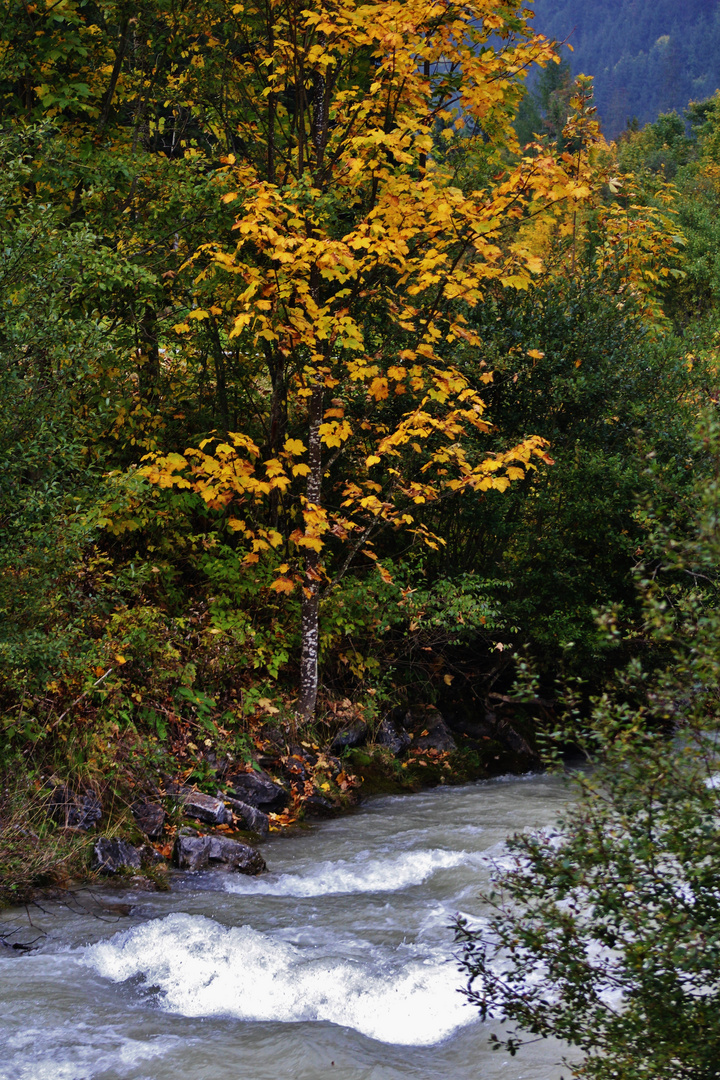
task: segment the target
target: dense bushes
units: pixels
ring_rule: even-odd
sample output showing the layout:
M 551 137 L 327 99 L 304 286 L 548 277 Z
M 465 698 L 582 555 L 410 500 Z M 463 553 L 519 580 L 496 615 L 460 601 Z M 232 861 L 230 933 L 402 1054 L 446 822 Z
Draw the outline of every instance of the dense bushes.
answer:
M 374 717 L 398 703 L 465 694 L 474 709 L 490 688 L 509 690 L 519 650 L 534 656 L 550 692 L 559 673 L 581 671 L 599 688 L 615 663 L 646 646 L 631 571 L 647 549 L 646 498 L 682 522 L 688 482 L 702 466 L 686 434 L 699 401 L 715 386 L 711 355 L 676 338 L 656 315 L 663 296 L 679 330 L 695 317 L 713 245 L 699 225 L 690 236 L 686 283 L 666 284 L 661 218 L 651 214 L 659 139 L 670 139 L 680 175 L 714 146 L 715 112 L 699 111 L 702 153 L 669 123 L 621 149 L 644 179 L 637 208 L 614 178 L 617 162 L 596 131 L 585 84 L 575 93 L 561 70 L 545 83 L 573 113 L 567 129 L 520 161 L 510 126 L 521 95 L 513 83 L 493 100 L 493 129 L 432 132 L 434 180 L 463 211 L 468 232 L 456 250 L 436 197 L 429 204 L 437 232 L 432 242 L 415 226 L 431 280 L 437 259 L 458 259 L 439 316 L 428 285 L 419 301 L 393 263 L 366 271 L 351 305 L 368 357 L 356 379 L 359 338 L 350 336 L 323 392 L 327 440 L 346 426 L 356 441 L 323 449 L 326 568 L 305 563 L 320 535 L 299 535 L 308 501 L 301 456 L 309 423 L 306 344 L 288 362 L 269 339 L 289 332 L 274 297 L 253 299 L 266 336 L 253 337 L 239 316 L 238 281 L 269 274 L 267 250 L 259 242 L 241 266 L 236 260 L 235 172 L 251 167 L 280 199 L 285 231 L 300 229 L 303 216 L 285 214 L 308 198 L 332 245 L 368 213 L 374 187 L 360 177 L 353 210 L 340 187 L 321 196 L 288 173 L 282 185 L 261 139 L 236 139 L 256 122 L 242 94 L 216 112 L 226 90 L 215 62 L 222 53 L 246 95 L 258 94 L 271 126 L 290 116 L 290 99 L 260 93 L 268 72 L 237 61 L 255 15 L 244 13 L 214 45 L 191 34 L 194 64 L 175 49 L 192 28 L 179 24 L 166 42 L 167 13 L 159 3 L 143 15 L 145 31 L 164 45 L 156 83 L 144 84 L 148 57 L 110 3 L 85 10 L 69 4 L 57 26 L 37 15 L 42 48 L 73 27 L 85 45 L 48 63 L 44 99 L 13 69 L 4 70 L 0 203 L 6 227 L 0 261 L 0 388 L 4 406 L 0 419 L 0 684 L 7 752 L 63 753 L 70 733 L 78 762 L 112 758 L 119 737 L 132 760 L 168 750 L 185 723 L 241 735 L 256 714 L 291 721 L 298 685 L 303 591 L 318 584 L 321 710 L 338 695 Z M 230 488 L 204 500 L 189 457 L 180 487 L 160 468 L 149 483 L 144 455 L 218 446 L 236 429 L 258 446 L 255 462 L 288 470 L 287 498 L 279 488 L 250 502 Z M 533 435 L 548 441 L 554 464 L 520 469 L 501 454 Z M 388 177 L 416 193 L 427 152 L 387 161 Z M 16 10 L 15 56 L 32 67 L 30 13 Z M 432 333 L 417 354 L 406 303 L 431 313 Z M 373 452 L 414 408 L 426 410 L 414 436 Z M 379 511 L 356 550 L 346 539 L 371 504 Z M 465 298 L 452 292 L 470 264 L 483 269 Z M 296 130 L 291 124 L 275 147 L 294 165 Z M 118 55 L 123 75 L 110 90 L 98 74 Z M 624 632 L 610 643 L 595 622 L 604 611 Z M 362 56 L 353 70 L 357 93 L 373 93 Z M 489 217 L 471 243 L 469 222 L 496 205 L 499 217 Z M 523 39 L 522 20 L 514 15 L 508 47 Z M 197 16 L 215 26 L 216 7 L 208 0 Z M 433 94 L 446 92 L 441 64 L 430 83 Z M 460 474 L 476 486 L 452 492 Z

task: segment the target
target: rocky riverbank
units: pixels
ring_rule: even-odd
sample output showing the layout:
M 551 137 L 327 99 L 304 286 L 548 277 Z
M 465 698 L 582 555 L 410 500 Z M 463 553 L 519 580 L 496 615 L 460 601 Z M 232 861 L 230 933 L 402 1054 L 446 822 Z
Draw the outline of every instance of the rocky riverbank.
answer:
M 121 783 L 89 783 L 78 777 L 41 776 L 0 822 L 0 900 L 7 904 L 26 900 L 38 891 L 103 876 L 145 887 L 167 888 L 172 868 L 187 870 L 216 868 L 235 873 L 260 874 L 267 868 L 260 848 L 271 834 L 302 829 L 307 822 L 351 810 L 366 793 L 412 791 L 439 784 L 452 784 L 509 771 L 522 772 L 537 766 L 539 759 L 531 739 L 518 725 L 490 714 L 473 723 L 444 716 L 433 705 L 393 710 L 374 725 L 355 715 L 338 724 L 325 744 L 300 739 L 283 724 L 266 724 L 254 733 L 252 753 L 239 757 L 195 746 L 195 759 L 178 773 L 176 759 L 158 762 L 155 769 L 125 773 Z

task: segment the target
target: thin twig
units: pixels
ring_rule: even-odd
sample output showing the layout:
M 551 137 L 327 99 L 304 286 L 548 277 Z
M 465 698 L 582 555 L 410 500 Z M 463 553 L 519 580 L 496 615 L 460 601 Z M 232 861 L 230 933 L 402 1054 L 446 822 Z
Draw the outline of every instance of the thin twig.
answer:
M 69 712 L 72 709 L 94 689 L 108 677 L 115 668 L 111 667 L 89 688 L 76 698 L 71 704 L 58 718 L 52 725 L 54 727 L 58 725 L 61 721 Z

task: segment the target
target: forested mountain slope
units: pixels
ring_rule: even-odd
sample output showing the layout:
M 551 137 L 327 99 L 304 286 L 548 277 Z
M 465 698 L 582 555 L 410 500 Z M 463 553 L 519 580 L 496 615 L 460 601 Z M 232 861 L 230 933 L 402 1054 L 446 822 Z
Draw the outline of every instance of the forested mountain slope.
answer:
M 700 100 L 713 94 L 720 84 L 720 4 L 715 0 L 587 0 L 536 0 L 534 29 L 561 41 L 568 39 L 575 50 L 572 55 L 563 50 L 570 60 L 573 76 L 582 73 L 595 76 L 596 100 L 606 136 L 614 138 L 625 128 L 628 119 L 636 117 L 641 124 L 654 121 L 659 113 L 682 109 L 691 100 Z

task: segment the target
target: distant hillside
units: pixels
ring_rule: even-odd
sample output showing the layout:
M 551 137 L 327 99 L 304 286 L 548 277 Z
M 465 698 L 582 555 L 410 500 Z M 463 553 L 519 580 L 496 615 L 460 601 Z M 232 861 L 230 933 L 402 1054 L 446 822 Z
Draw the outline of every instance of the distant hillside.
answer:
M 535 0 L 534 29 L 559 40 L 570 39 L 575 53 L 562 52 L 570 62 L 573 74 L 583 73 L 595 76 L 596 102 L 606 135 L 615 138 L 625 127 L 628 120 L 636 116 L 641 125 L 655 120 L 659 113 L 682 109 L 691 101 L 710 97 L 720 85 L 720 0 Z

